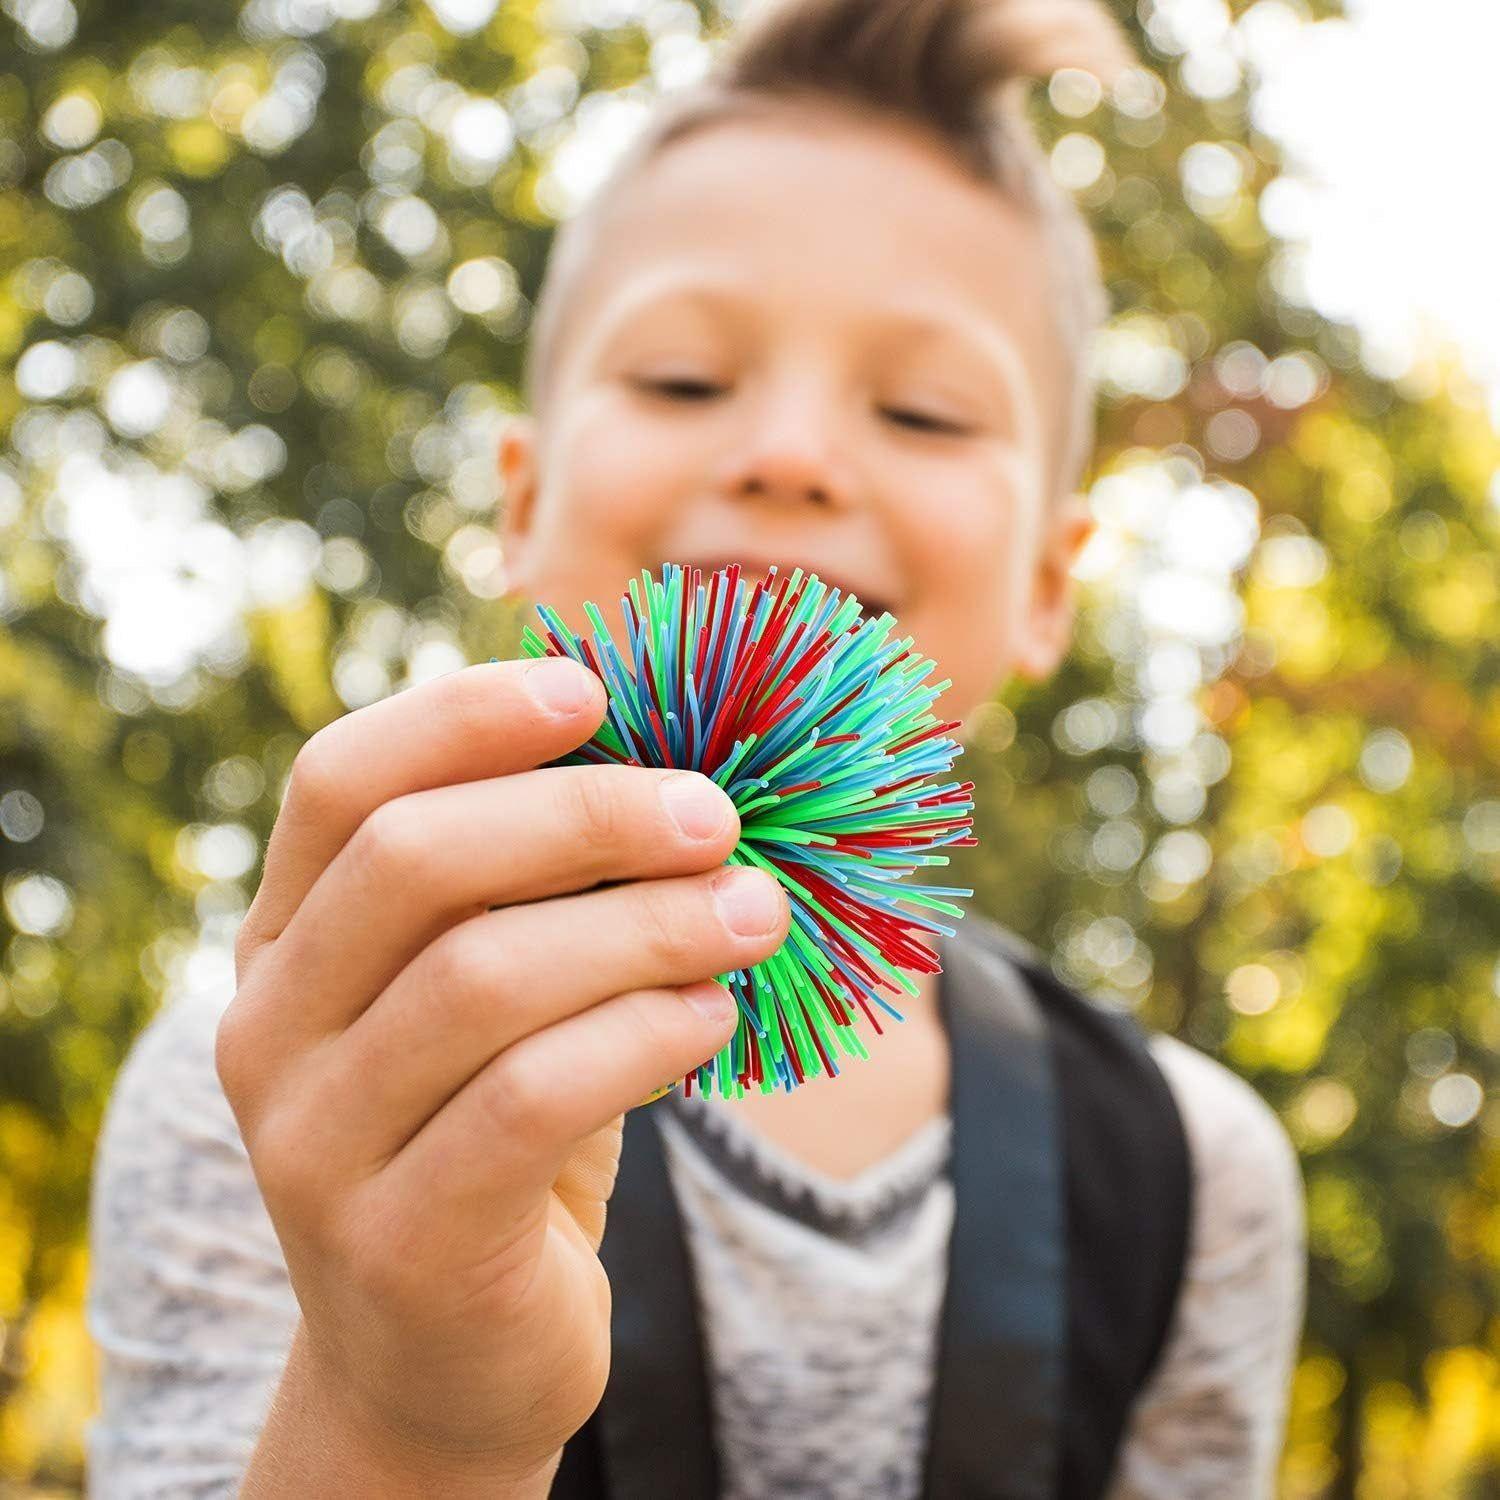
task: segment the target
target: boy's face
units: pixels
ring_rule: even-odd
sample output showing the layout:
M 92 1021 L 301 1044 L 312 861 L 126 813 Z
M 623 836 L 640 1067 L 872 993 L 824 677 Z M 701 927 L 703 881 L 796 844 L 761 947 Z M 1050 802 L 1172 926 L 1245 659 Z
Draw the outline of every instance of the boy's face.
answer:
M 943 717 L 963 719 L 1013 672 L 1043 678 L 1064 654 L 1072 627 L 1071 563 L 1092 525 L 1081 497 L 1046 494 L 1062 415 L 1061 359 L 1052 326 L 1043 236 L 1028 215 L 970 179 L 911 128 L 806 109 L 780 119 L 721 122 L 663 148 L 610 204 L 567 295 L 544 412 L 512 423 L 501 443 L 502 541 L 511 586 L 556 608 L 574 630 L 586 630 L 582 601 L 597 600 L 609 621 L 630 577 L 668 561 L 708 569 L 739 560 L 752 581 L 774 562 L 784 574 L 797 565 L 895 615 L 898 629 L 954 683 L 935 706 Z

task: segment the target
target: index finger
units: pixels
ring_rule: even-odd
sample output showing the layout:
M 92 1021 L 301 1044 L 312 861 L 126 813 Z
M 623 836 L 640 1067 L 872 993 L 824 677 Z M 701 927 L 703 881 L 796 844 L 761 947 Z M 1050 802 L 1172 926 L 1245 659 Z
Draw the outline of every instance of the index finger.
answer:
M 492 662 L 468 666 L 411 687 L 334 720 L 310 737 L 295 759 L 280 812 L 268 842 L 261 882 L 241 927 L 236 949 L 240 962 L 284 930 L 315 881 L 368 815 L 383 803 L 406 793 L 535 768 L 586 742 L 603 720 L 607 701 L 603 682 L 581 663 L 560 657 Z

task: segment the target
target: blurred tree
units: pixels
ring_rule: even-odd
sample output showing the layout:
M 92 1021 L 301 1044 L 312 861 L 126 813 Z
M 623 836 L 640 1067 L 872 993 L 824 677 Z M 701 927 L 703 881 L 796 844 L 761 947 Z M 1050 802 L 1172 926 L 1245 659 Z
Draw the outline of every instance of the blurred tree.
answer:
M 520 352 L 553 221 L 576 202 L 655 90 L 693 73 L 726 14 L 678 0 L 247 0 L 237 11 L 175 1 L 126 12 L 97 0 L 6 0 L 0 86 L 0 627 L 0 1481 L 31 1494 L 78 1494 L 92 1374 L 81 1318 L 89 1160 L 114 1070 L 152 1009 L 183 986 L 232 984 L 231 945 L 296 747 L 329 717 L 461 663 L 514 652 L 518 618 L 501 604 L 492 457 L 499 426 L 517 405 Z M 958 868 L 986 908 L 1043 944 L 1067 978 L 1224 1058 L 1274 1102 L 1305 1155 L 1312 1259 L 1311 1306 L 1282 1476 L 1287 1497 L 1482 1495 L 1500 1486 L 1496 1052 L 1500 862 L 1500 589 L 1492 489 L 1500 448 L 1469 387 L 1447 368 L 1391 383 L 1365 371 L 1355 335 L 1302 305 L 1295 253 L 1265 229 L 1264 196 L 1282 168 L 1250 121 L 1252 30 L 1295 16 L 1280 0 L 1203 8 L 1223 25 L 1197 26 L 1177 0 L 1145 0 L 1128 16 L 1148 64 L 1105 99 L 1084 75 L 1061 72 L 1033 100 L 1054 168 L 1096 224 L 1116 309 L 1100 351 L 1102 430 L 1092 494 L 1101 527 L 1085 562 L 1091 601 L 1066 670 L 988 707 L 967 764 L 981 787 L 981 843 Z

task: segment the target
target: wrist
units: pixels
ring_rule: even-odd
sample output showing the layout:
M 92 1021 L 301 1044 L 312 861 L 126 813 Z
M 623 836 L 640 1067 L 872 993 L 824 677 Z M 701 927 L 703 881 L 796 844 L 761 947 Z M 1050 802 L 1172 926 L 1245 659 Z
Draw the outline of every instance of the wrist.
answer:
M 443 1452 L 399 1433 L 357 1410 L 335 1383 L 323 1376 L 300 1322 L 277 1390 L 238 1499 L 244 1500 L 362 1500 L 375 1493 L 387 1500 L 426 1500 L 438 1494 L 450 1500 L 547 1500 L 561 1455 L 560 1449 L 538 1466 L 522 1469 L 498 1455 Z

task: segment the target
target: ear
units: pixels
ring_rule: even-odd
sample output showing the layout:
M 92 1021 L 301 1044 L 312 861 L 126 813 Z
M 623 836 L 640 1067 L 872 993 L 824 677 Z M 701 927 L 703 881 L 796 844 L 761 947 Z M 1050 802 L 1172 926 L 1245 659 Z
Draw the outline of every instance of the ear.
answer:
M 1085 496 L 1075 492 L 1050 508 L 1040 540 L 1033 589 L 1013 658 L 1013 669 L 1020 676 L 1040 682 L 1056 671 L 1071 643 L 1074 625 L 1076 581 L 1071 574 L 1074 562 L 1097 525 Z
M 497 461 L 501 490 L 497 531 L 504 559 L 508 593 L 529 576 L 529 550 L 538 494 L 537 435 L 535 419 L 529 415 L 513 415 L 506 423 L 498 442 Z

